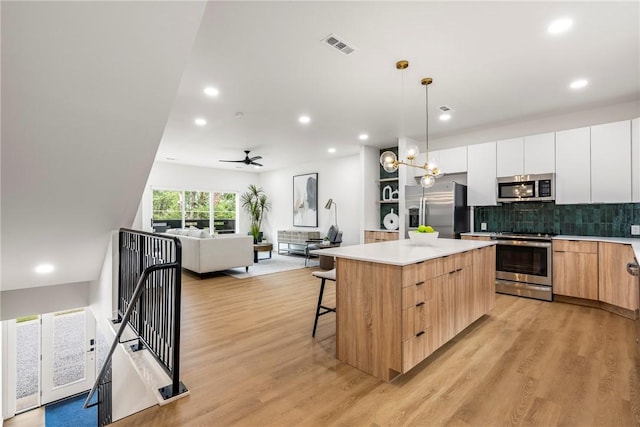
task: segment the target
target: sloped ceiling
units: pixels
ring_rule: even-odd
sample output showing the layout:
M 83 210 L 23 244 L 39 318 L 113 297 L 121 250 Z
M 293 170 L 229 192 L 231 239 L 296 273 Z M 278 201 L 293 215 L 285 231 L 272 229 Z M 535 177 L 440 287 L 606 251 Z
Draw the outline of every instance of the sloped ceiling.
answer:
M 2 258 L 1 289 L 5 290 L 94 280 L 98 277 L 111 231 L 132 223 L 188 57 L 197 32 L 205 4 L 196 2 L 2 2 L 1 23 L 2 50 L 1 241 Z M 37 275 L 33 269 L 40 263 L 50 263 L 56 268 L 50 275 Z

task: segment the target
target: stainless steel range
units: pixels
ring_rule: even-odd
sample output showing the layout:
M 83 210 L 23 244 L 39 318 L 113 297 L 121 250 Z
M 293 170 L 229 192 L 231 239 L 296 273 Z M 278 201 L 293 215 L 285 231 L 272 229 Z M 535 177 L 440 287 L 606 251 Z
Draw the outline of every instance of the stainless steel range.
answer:
M 496 292 L 550 301 L 552 301 L 552 235 L 548 234 L 528 233 L 497 233 L 493 238 L 496 242 Z

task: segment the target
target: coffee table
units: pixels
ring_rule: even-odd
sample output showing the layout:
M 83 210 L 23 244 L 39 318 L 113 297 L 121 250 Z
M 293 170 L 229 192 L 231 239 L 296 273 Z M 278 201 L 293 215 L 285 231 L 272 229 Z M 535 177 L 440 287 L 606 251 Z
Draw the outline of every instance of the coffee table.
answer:
M 273 244 L 271 243 L 259 243 L 253 245 L 254 257 L 254 263 L 258 263 L 259 262 L 258 253 L 261 252 L 269 252 L 269 254 L 268 258 L 261 258 L 264 259 L 271 259 L 272 257 Z

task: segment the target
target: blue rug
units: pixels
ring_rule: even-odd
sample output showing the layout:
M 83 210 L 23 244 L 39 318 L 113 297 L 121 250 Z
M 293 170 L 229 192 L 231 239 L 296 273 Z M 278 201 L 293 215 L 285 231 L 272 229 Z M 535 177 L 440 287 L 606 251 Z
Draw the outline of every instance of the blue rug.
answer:
M 97 427 L 97 405 L 84 410 L 83 405 L 87 396 L 87 392 L 81 395 L 45 406 L 45 427 Z M 97 392 L 92 399 L 95 403 Z

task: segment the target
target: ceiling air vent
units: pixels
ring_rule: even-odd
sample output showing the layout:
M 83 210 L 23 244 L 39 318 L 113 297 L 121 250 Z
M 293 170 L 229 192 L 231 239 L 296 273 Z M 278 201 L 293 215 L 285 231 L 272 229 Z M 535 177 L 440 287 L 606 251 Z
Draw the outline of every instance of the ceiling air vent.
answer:
M 334 34 L 330 34 L 322 40 L 322 41 L 331 46 L 335 48 L 341 52 L 345 54 L 350 54 L 356 50 L 356 48 L 345 41 L 338 36 Z
M 443 112 L 450 112 L 454 110 L 445 105 L 441 105 L 443 106 L 438 107 L 439 110 Z

